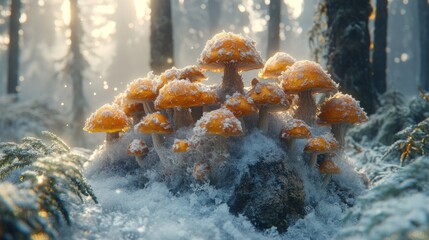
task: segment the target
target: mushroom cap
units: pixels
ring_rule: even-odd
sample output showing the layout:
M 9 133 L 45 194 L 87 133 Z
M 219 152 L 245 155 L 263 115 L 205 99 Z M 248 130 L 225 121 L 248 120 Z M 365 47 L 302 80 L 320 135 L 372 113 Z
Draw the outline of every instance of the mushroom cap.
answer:
M 155 101 L 155 109 L 162 109 L 178 107 L 185 107 L 185 108 L 204 105 L 205 101 L 214 101 L 214 97 L 208 88 L 202 84 L 196 83 L 192 83 L 187 80 L 174 80 L 167 83 L 159 92 L 159 94 Z M 202 100 L 204 91 L 208 93 L 204 95 L 204 101 Z
M 335 162 L 329 159 L 325 159 L 319 166 L 319 172 L 325 174 L 339 174 L 341 171 L 339 167 L 335 164 Z
M 201 100 L 203 104 L 201 105 L 212 105 L 219 104 L 220 102 L 220 100 L 217 94 L 217 91 L 212 89 L 205 89 L 201 94 Z
M 150 100 L 151 101 L 155 100 L 157 96 L 156 92 L 156 88 L 157 84 L 155 80 L 147 77 L 145 78 L 139 78 L 134 80 L 130 83 L 128 84 L 126 92 L 126 99 L 130 101 L 139 102 Z
M 146 155 L 149 151 L 149 149 L 146 144 L 144 140 L 136 139 L 135 139 L 129 144 L 128 148 L 127 153 L 128 151 L 128 155 L 133 156 L 141 156 Z
M 359 102 L 355 100 L 352 96 L 346 94 L 338 93 L 333 96 L 325 101 L 320 108 L 320 112 L 318 116 L 319 119 L 325 122 L 333 124 L 344 123 L 360 123 L 368 120 L 367 116 L 363 109 L 360 107 Z
M 129 128 L 130 124 L 129 120 L 123 111 L 119 109 L 116 105 L 105 104 L 94 112 L 90 116 L 85 122 L 83 130 L 90 132 L 102 132 L 111 133 L 116 132 L 125 131 Z
M 190 65 L 180 69 L 173 67 L 172 68 L 167 70 L 159 76 L 159 82 L 157 87 L 157 91 L 163 87 L 167 83 L 176 79 L 183 80 L 187 79 L 191 82 L 200 82 L 207 79 L 207 77 L 204 73 L 199 67 L 194 65 Z
M 232 63 L 236 64 L 238 71 L 245 71 L 262 68 L 263 66 L 263 61 L 255 46 L 255 42 L 249 38 L 229 32 L 222 32 L 217 34 L 207 42 L 198 60 L 199 68 L 212 71 L 222 71 L 226 64 Z
M 256 105 L 276 105 L 281 104 L 287 107 L 289 107 L 291 102 L 289 98 L 279 86 L 275 84 L 269 83 L 262 83 L 260 82 L 253 86 L 253 87 L 247 94 L 253 101 Z
M 284 71 L 278 79 L 282 81 L 281 83 L 283 90 L 287 93 L 297 93 L 305 91 L 322 92 L 337 91 L 338 85 L 331 79 L 329 74 L 321 68 L 320 64 L 307 60 L 295 62 L 292 66 L 288 67 L 286 71 Z
M 215 135 L 219 135 L 227 137 L 232 136 L 238 136 L 243 134 L 241 123 L 234 115 L 231 111 L 225 108 L 221 108 L 216 110 L 209 112 L 204 113 L 201 119 L 196 122 L 194 130 L 195 133 L 205 134 L 206 133 Z
M 234 95 L 227 98 L 223 105 L 223 106 L 231 111 L 236 117 L 240 117 L 244 115 L 249 115 L 257 112 L 257 109 L 254 103 L 252 98 L 246 97 L 241 94 L 237 93 L 234 94 Z
M 200 181 L 205 179 L 208 175 L 211 170 L 210 165 L 207 163 L 202 162 L 198 162 L 194 165 L 193 169 L 193 173 L 192 173 L 195 179 Z
M 172 147 L 172 151 L 176 153 L 180 153 L 187 152 L 189 147 L 189 144 L 187 140 L 181 139 L 175 139 L 174 143 Z
M 172 127 L 167 118 L 167 117 L 159 112 L 154 112 L 156 113 L 149 114 L 144 117 L 135 127 L 136 130 L 142 133 L 149 134 L 155 133 L 156 134 L 169 134 L 173 132 L 173 131 Z
M 295 59 L 288 54 L 284 52 L 277 52 L 274 56 L 270 57 L 266 62 L 263 69 L 259 72 L 258 76 L 265 79 L 272 78 L 278 78 L 281 74 L 282 72 L 287 70 L 287 66 L 288 67 L 292 65 L 296 62 L 296 59 Z
M 338 143 L 332 135 L 332 134 L 328 133 L 326 135 L 314 137 L 309 139 L 306 144 L 303 151 L 307 152 L 322 153 L 326 153 L 330 152 L 339 148 L 339 144 Z
M 304 121 L 297 119 L 292 119 L 288 121 L 287 121 L 286 125 L 282 128 L 280 136 L 281 138 L 286 140 L 289 139 L 309 138 L 312 136 L 311 129 Z
M 123 110 L 125 114 L 129 117 L 135 112 L 140 112 L 144 113 L 144 109 L 143 104 L 135 102 L 131 102 L 126 99 L 125 94 L 126 93 L 121 93 L 115 97 L 115 99 L 113 103 L 118 106 L 121 110 Z

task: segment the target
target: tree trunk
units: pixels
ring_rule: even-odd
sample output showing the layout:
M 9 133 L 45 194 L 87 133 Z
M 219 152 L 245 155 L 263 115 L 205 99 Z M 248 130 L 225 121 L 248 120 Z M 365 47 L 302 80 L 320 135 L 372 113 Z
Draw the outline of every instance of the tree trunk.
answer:
M 209 26 L 210 36 L 212 36 L 214 35 L 222 29 L 219 29 L 219 22 L 221 15 L 220 17 L 222 10 L 221 12 L 222 2 L 219 0 L 209 0 L 208 3 L 208 8 L 209 22 Z
M 418 10 L 420 27 L 419 31 L 420 35 L 420 87 L 424 89 L 425 91 L 429 91 L 429 34 L 429 3 L 425 0 L 419 0 L 418 5 Z
M 374 50 L 372 58 L 373 80 L 374 80 L 375 88 L 378 94 L 382 94 L 386 92 L 387 87 L 386 80 L 387 58 L 386 47 L 387 49 L 387 35 L 388 13 L 388 0 L 377 0 L 376 9 L 376 14 L 374 34 Z
M 279 35 L 280 31 L 281 13 L 281 0 L 271 0 L 269 6 L 269 16 L 270 16 L 268 24 L 268 37 L 267 54 L 267 58 L 271 57 L 272 56 L 277 52 L 279 51 L 280 41 Z
M 166 70 L 174 65 L 173 33 L 172 24 L 171 4 L 170 0 L 151 0 L 150 4 L 151 10 L 151 24 L 150 28 L 151 32 L 150 38 L 151 50 L 151 56 L 150 65 L 155 74 L 159 74 Z
M 332 75 L 335 81 L 340 83 L 341 91 L 350 94 L 355 98 L 360 101 L 361 106 L 365 109 L 368 114 L 374 113 L 376 100 L 375 96 L 374 85 L 371 79 L 371 67 L 369 59 L 370 35 L 369 37 L 368 22 L 371 11 L 370 0 L 326 0 L 328 23 L 328 70 Z
M 11 3 L 11 10 L 9 26 L 9 38 L 8 67 L 7 94 L 13 94 L 17 95 L 18 91 L 17 91 L 19 76 L 19 41 L 20 43 L 19 36 L 20 24 L 19 20 L 21 15 L 20 10 L 21 12 L 21 0 L 12 0 Z
M 73 110 L 72 124 L 73 122 L 73 138 L 76 145 L 80 146 L 84 145 L 84 141 L 83 134 L 82 130 L 85 119 L 85 109 L 87 105 L 83 90 L 83 73 L 87 65 L 87 63 L 82 54 L 81 49 L 81 44 L 83 32 L 82 26 L 80 21 L 79 14 L 78 0 L 70 0 L 70 27 L 71 33 L 70 38 L 71 42 L 70 49 L 70 54 L 72 55 L 72 59 L 69 66 L 70 76 L 72 81 L 73 93 L 72 106 Z

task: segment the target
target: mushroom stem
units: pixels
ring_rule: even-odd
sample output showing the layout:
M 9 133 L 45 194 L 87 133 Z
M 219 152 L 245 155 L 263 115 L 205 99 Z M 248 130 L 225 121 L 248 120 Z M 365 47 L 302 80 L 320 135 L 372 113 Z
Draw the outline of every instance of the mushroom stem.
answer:
M 219 96 L 222 101 L 225 101 L 226 95 L 230 95 L 231 96 L 235 93 L 237 92 L 243 94 L 244 94 L 244 84 L 240 75 L 237 68 L 236 63 L 226 63 L 224 69 L 224 76 L 223 76 L 221 88 Z
M 310 163 L 310 167 L 315 167 L 317 163 L 317 158 L 318 154 L 314 152 L 311 154 Z
M 191 112 L 189 108 L 176 108 L 178 107 L 174 108 L 173 120 L 175 128 L 178 129 L 183 127 L 187 127 L 192 126 L 193 122 L 193 120 Z
M 145 155 L 141 155 L 143 156 L 135 156 L 136 161 L 141 168 L 144 169 L 145 167 L 144 161 Z
M 297 105 L 298 105 L 298 108 L 295 113 L 295 118 L 300 119 L 307 123 L 308 125 L 313 126 L 314 126 L 316 118 L 316 113 L 317 107 L 314 99 L 312 95 L 311 91 L 305 91 L 298 93 L 298 97 L 299 97 Z
M 265 135 L 268 131 L 268 108 L 265 106 L 260 106 L 259 111 L 258 127 Z
M 119 132 L 112 132 L 110 133 L 106 133 L 106 139 L 105 139 L 108 144 L 112 143 L 118 139 L 119 139 Z
M 247 134 L 246 133 L 246 131 L 245 122 L 243 116 L 239 117 L 238 118 L 241 124 L 243 135 Z
M 147 101 L 143 101 L 143 107 L 146 114 L 146 115 L 150 114 L 154 112 L 154 109 L 151 103 Z
M 332 174 L 325 174 L 324 179 L 323 177 L 323 182 L 321 186 L 321 189 L 325 189 L 327 185 L 328 185 L 331 179 Z
M 143 117 L 145 113 L 144 111 L 136 111 L 131 114 L 133 126 L 134 126 L 140 122 Z
M 154 148 L 158 155 L 160 159 L 161 164 L 165 172 L 168 172 L 167 169 L 170 169 L 170 163 L 168 160 L 168 153 L 167 155 L 168 150 L 164 145 L 161 136 L 158 134 L 154 134 L 154 133 L 150 135 L 152 135 L 152 139 Z
M 343 123 L 339 123 L 341 124 L 332 124 L 332 132 L 335 138 L 338 142 L 340 146 L 340 148 L 344 148 L 345 144 L 345 139 L 346 125 Z

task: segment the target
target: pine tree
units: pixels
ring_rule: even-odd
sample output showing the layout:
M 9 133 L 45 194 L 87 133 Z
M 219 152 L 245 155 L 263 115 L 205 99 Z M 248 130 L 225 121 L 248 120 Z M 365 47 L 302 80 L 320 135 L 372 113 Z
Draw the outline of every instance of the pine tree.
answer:
M 387 54 L 386 50 L 387 46 L 387 35 L 388 13 L 388 0 L 377 0 L 376 9 L 376 13 L 374 35 L 374 51 L 372 57 L 372 62 L 373 78 L 376 90 L 378 94 L 382 94 L 386 92 L 387 86 L 386 80 L 387 60 Z
M 17 95 L 18 91 L 17 91 L 19 76 L 19 47 L 20 37 L 19 32 L 21 28 L 21 25 L 19 20 L 21 15 L 21 7 L 22 3 L 21 0 L 15 0 L 11 2 L 11 11 L 9 25 L 9 41 L 8 64 L 8 69 L 7 94 L 13 94 Z
M 429 3 L 425 0 L 418 0 L 418 11 L 420 27 L 419 29 L 420 37 L 420 87 L 429 92 L 429 45 Z
M 268 24 L 268 39 L 267 54 L 267 58 L 271 57 L 272 56 L 277 52 L 279 51 L 280 45 L 280 39 L 279 35 L 280 31 L 281 15 L 281 8 L 282 2 L 279 0 L 271 0 L 269 6 L 269 16 L 270 16 Z

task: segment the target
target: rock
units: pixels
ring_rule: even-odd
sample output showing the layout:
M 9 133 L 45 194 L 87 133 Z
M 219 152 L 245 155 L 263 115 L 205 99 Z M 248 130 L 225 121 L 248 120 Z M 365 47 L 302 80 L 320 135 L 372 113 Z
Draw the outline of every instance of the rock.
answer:
M 259 229 L 268 229 L 272 227 L 277 227 L 277 230 L 281 233 L 286 231 L 290 223 L 304 216 L 305 195 L 303 182 L 297 174 L 289 167 L 280 162 L 261 162 L 261 161 L 249 167 L 249 172 L 243 175 L 238 186 L 235 189 L 233 197 L 229 202 L 231 212 L 235 214 L 242 214 L 248 217 L 251 222 Z

